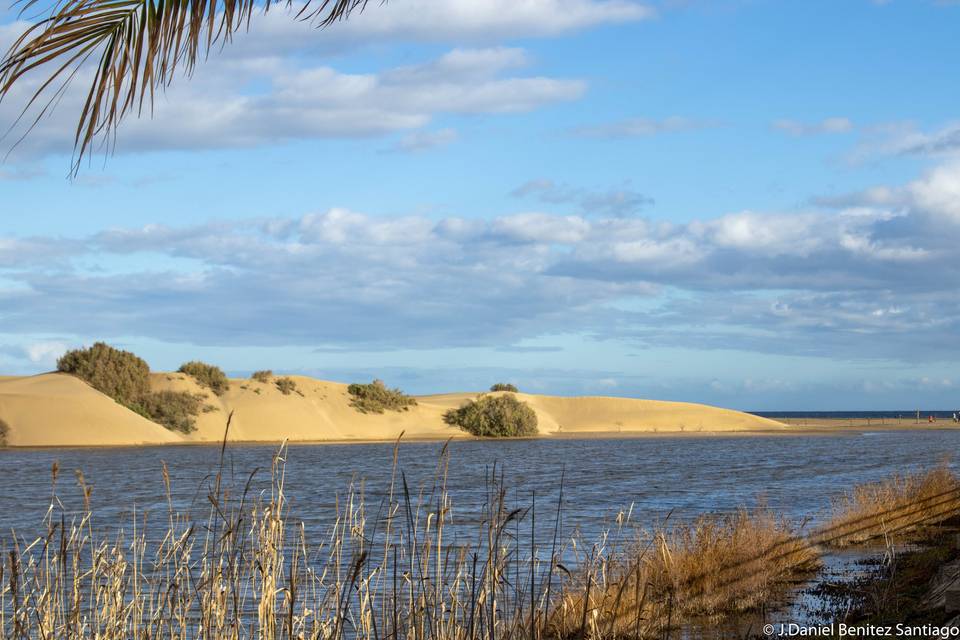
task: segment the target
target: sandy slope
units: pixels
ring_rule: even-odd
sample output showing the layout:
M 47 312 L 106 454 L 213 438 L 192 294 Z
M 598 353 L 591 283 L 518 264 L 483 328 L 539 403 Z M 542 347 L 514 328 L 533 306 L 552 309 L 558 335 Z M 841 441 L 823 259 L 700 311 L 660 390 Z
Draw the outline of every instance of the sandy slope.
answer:
M 442 422 L 442 414 L 446 407 L 424 402 L 406 412 L 387 412 L 383 414 L 361 414 L 349 405 L 348 385 L 300 376 L 291 376 L 296 382 L 300 393 L 282 394 L 272 382 L 262 383 L 246 379 L 231 379 L 229 391 L 220 397 L 197 385 L 193 379 L 183 374 L 153 374 L 152 383 L 155 388 L 205 393 L 207 403 L 217 409 L 200 415 L 197 421 L 197 431 L 190 435 L 189 440 L 222 440 L 226 418 L 230 411 L 234 411 L 230 439 L 246 441 L 315 440 L 390 440 L 405 432 L 406 438 L 423 438 L 442 439 L 462 434 L 457 430 Z
M 544 435 L 589 432 L 718 432 L 741 431 L 775 431 L 787 429 L 784 424 L 737 411 L 699 404 L 598 396 L 580 397 L 547 396 L 518 393 L 517 397 L 530 405 L 537 412 L 539 432 Z M 461 393 L 421 397 L 420 401 L 446 407 L 455 407 L 469 399 L 475 398 L 476 394 Z
M 462 432 L 443 423 L 443 412 L 477 396 L 474 392 L 418 397 L 418 405 L 405 412 L 364 415 L 350 407 L 347 385 L 294 375 L 300 393 L 284 395 L 272 384 L 243 379 L 230 380 L 230 389 L 220 398 L 197 384 L 191 377 L 177 373 L 152 373 L 152 387 L 205 394 L 208 410 L 198 417 L 196 431 L 188 436 L 173 433 L 133 413 L 76 379 L 58 373 L 22 378 L 0 378 L 0 418 L 9 425 L 8 444 L 14 446 L 109 445 L 178 442 L 221 441 L 227 414 L 235 412 L 229 439 L 243 441 L 391 440 L 404 432 L 407 439 L 466 437 Z M 599 432 L 713 432 L 782 430 L 788 428 L 777 422 L 733 411 L 695 404 L 601 397 L 570 398 L 517 394 L 537 411 L 541 435 Z
M 11 446 L 58 446 L 159 444 L 181 441 L 179 436 L 123 407 L 78 379 L 65 374 L 44 374 L 30 377 L 0 377 L 0 417 L 8 426 L 7 443 Z

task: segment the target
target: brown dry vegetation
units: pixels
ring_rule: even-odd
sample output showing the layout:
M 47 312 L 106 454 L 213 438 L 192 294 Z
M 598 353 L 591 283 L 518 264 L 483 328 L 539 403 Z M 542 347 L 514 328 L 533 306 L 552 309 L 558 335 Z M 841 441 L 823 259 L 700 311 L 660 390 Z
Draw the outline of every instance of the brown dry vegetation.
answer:
M 832 518 L 815 537 L 822 539 L 825 543 L 840 547 L 877 540 L 882 541 L 901 539 L 916 532 L 918 528 L 936 524 L 956 514 L 960 508 L 960 481 L 945 463 L 930 470 L 908 475 L 897 475 L 879 482 L 858 485 L 832 505 Z
M 590 559 L 577 579 L 578 588 L 567 588 L 551 618 L 552 632 L 562 637 L 659 637 L 676 624 L 694 621 L 714 622 L 729 615 L 758 609 L 784 596 L 798 574 L 810 573 L 820 565 L 819 551 L 798 535 L 790 523 L 763 507 L 753 511 L 742 510 L 727 516 L 704 516 L 694 521 L 657 530 L 624 552 L 607 553 Z
M 297 390 L 297 386 L 296 381 L 289 377 L 282 377 L 275 380 L 275 387 L 284 395 L 288 395 Z

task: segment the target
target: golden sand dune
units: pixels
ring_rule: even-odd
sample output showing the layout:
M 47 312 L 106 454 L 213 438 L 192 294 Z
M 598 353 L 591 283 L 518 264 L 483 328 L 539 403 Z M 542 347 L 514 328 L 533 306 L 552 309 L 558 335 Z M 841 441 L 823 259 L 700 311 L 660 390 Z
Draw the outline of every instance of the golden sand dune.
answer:
M 517 398 L 529 404 L 537 412 L 539 432 L 543 435 L 600 432 L 722 432 L 745 431 L 776 431 L 788 428 L 780 422 L 737 411 L 700 404 L 599 396 L 563 397 L 515 393 Z M 470 399 L 476 398 L 478 394 L 458 393 L 419 397 L 420 402 L 447 408 L 455 407 Z
M 9 446 L 127 445 L 179 442 L 214 442 L 222 439 L 227 414 L 234 412 L 229 439 L 237 441 L 360 441 L 393 440 L 402 432 L 407 439 L 440 439 L 469 436 L 443 422 L 443 412 L 479 395 L 471 392 L 417 397 L 418 404 L 407 411 L 364 415 L 351 407 L 346 385 L 296 375 L 297 391 L 284 396 L 272 381 L 264 383 L 246 379 L 234 379 L 221 397 L 198 385 L 194 379 L 182 373 L 155 373 L 150 377 L 153 388 L 204 394 L 206 410 L 197 417 L 197 431 L 185 436 L 170 431 L 139 416 L 75 378 L 60 374 L 46 374 L 30 377 L 0 378 L 0 419 L 7 423 Z M 540 433 L 545 436 L 597 432 L 652 433 L 695 432 L 774 431 L 788 429 L 781 423 L 735 411 L 696 404 L 604 397 L 553 397 L 520 393 L 517 397 L 531 405 L 537 413 Z
M 11 446 L 103 446 L 171 443 L 181 441 L 181 437 L 131 411 L 90 387 L 84 382 L 70 375 L 54 373 L 28 377 L 0 377 L 0 418 L 7 426 L 7 444 Z
M 247 379 L 231 379 L 229 390 L 219 397 L 200 386 L 186 374 L 152 374 L 153 388 L 202 393 L 207 396 L 205 402 L 217 409 L 200 414 L 197 420 L 197 430 L 186 438 L 192 441 L 217 441 L 222 439 L 227 414 L 234 412 L 229 439 L 241 441 L 278 441 L 284 439 L 306 441 L 339 440 L 393 440 L 403 431 L 407 438 L 443 439 L 461 434 L 460 430 L 446 425 L 441 418 L 445 407 L 424 402 L 406 412 L 388 412 L 381 414 L 362 414 L 351 406 L 346 384 L 325 381 L 303 376 L 289 376 L 297 383 L 297 391 L 286 395 L 280 392 L 272 381 L 263 383 Z

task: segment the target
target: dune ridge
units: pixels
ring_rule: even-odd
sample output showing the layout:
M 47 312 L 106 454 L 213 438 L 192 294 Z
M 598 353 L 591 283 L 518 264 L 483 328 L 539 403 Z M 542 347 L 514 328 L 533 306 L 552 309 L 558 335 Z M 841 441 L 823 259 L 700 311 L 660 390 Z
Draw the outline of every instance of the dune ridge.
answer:
M 207 410 L 197 417 L 197 430 L 187 435 L 175 433 L 132 412 L 71 375 L 51 373 L 27 377 L 0 377 L 0 419 L 8 425 L 7 446 L 96 446 L 215 442 L 222 440 L 227 414 L 234 413 L 229 440 L 253 442 L 306 441 L 378 441 L 395 439 L 402 432 L 410 439 L 470 438 L 468 434 L 443 422 L 444 412 L 478 396 L 479 392 L 417 396 L 418 404 L 407 411 L 364 415 L 351 406 L 346 384 L 293 375 L 298 390 L 285 395 L 273 383 L 231 378 L 228 390 L 219 397 L 201 386 L 191 377 L 181 373 L 152 373 L 152 390 L 170 390 L 204 394 Z M 559 397 L 518 393 L 537 413 L 541 436 L 604 432 L 638 433 L 783 431 L 790 428 L 775 421 L 732 410 L 698 404 L 609 397 Z

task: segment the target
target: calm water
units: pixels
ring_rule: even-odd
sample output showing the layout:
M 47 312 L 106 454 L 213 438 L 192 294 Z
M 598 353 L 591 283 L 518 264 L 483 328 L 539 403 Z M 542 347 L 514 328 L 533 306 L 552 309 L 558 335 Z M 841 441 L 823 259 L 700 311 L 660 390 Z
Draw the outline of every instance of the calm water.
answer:
M 556 505 L 561 474 L 565 474 L 563 511 L 565 533 L 570 534 L 576 524 L 589 539 L 608 525 L 619 510 L 633 506 L 633 520 L 641 525 L 655 524 L 672 512 L 672 518 L 690 518 L 706 512 L 726 512 L 762 499 L 771 507 L 796 518 L 821 514 L 831 499 L 855 484 L 934 465 L 960 445 L 959 431 L 916 431 L 777 437 L 652 438 L 597 440 L 468 441 L 451 443 L 448 487 L 459 522 L 475 520 L 485 499 L 485 477 L 496 462 L 514 499 L 526 505 L 535 491 L 539 519 L 548 520 Z M 37 532 L 50 499 L 50 467 L 56 460 L 61 468 L 57 495 L 71 509 L 82 504 L 73 471 L 80 468 L 93 486 L 93 503 L 99 526 L 130 525 L 131 505 L 162 514 L 165 508 L 160 461 L 169 464 L 177 507 L 205 511 L 205 481 L 216 469 L 220 448 L 207 446 L 100 449 L 0 450 L 0 539 L 14 529 L 25 537 Z M 393 445 L 358 444 L 354 445 L 290 445 L 287 457 L 286 488 L 295 518 L 302 519 L 311 535 L 322 535 L 334 517 L 336 494 L 344 495 L 352 480 L 364 480 L 367 498 L 377 503 L 389 487 Z M 400 446 L 400 463 L 412 492 L 432 485 L 441 443 L 411 443 Z M 267 488 L 273 446 L 238 446 L 228 449 L 227 461 L 237 478 L 261 468 L 254 481 L 255 489 Z
M 878 419 L 882 418 L 891 419 L 901 418 L 909 422 L 917 416 L 917 409 L 911 410 L 863 411 L 761 411 L 748 412 L 754 415 L 775 419 L 785 418 L 792 419 L 804 418 L 809 419 Z M 926 420 L 928 416 L 933 416 L 939 420 L 951 420 L 955 413 L 960 413 L 959 409 L 947 410 L 926 410 L 920 409 L 921 419 Z

